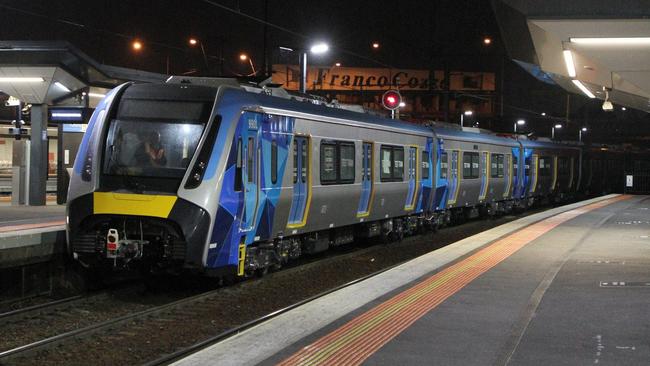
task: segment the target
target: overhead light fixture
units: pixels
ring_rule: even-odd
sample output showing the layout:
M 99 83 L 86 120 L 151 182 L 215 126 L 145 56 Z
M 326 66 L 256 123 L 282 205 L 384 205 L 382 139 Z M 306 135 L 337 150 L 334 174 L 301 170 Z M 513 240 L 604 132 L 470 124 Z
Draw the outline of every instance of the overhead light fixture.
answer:
M 586 95 L 590 98 L 595 98 L 595 95 L 588 89 L 578 80 L 572 80 L 573 83 Z
M 626 107 L 622 107 L 621 109 L 622 111 L 626 111 Z
M 52 117 L 57 118 L 81 118 L 81 112 L 52 112 Z
M 546 116 L 546 113 L 544 112 L 541 113 L 542 116 Z
M 613 105 L 609 99 L 609 94 L 607 89 L 605 87 L 604 89 L 606 94 L 605 95 L 605 100 L 602 105 L 602 109 L 607 112 L 609 112 L 613 111 L 614 108 Z
M 400 102 L 399 105 L 399 107 L 405 107 L 406 105 L 406 103 L 404 102 Z
M 464 115 L 469 116 L 471 116 L 473 113 L 473 111 L 469 110 L 465 111 L 464 110 Z
M 591 45 L 650 45 L 650 37 L 606 37 L 598 38 L 594 37 L 584 38 L 576 37 L 578 38 L 570 38 L 570 42 L 578 44 Z
M 576 77 L 576 71 L 573 58 L 572 56 L 572 52 L 569 50 L 564 50 L 563 53 L 564 58 L 567 70 L 569 77 L 573 77 L 572 78 Z
M 563 126 L 560 124 L 556 124 L 554 127 L 554 128 L 559 129 L 561 129 Z
M 295 51 L 291 48 L 282 46 L 279 46 L 279 49 L 283 51 L 291 52 Z
M 105 94 L 89 92 L 88 95 L 88 96 L 96 98 L 104 98 L 105 96 Z
M 42 77 L 0 77 L 0 82 L 22 83 L 28 83 L 43 82 L 46 80 Z
M 322 54 L 328 51 L 329 50 L 329 46 L 325 43 L 320 43 L 313 45 L 310 49 L 312 53 L 317 54 Z
M 57 81 L 53 83 L 55 84 L 54 85 L 64 92 L 69 93 L 71 90 L 67 87 L 61 83 Z
M 525 120 L 521 119 L 520 119 L 515 122 L 519 125 L 524 125 L 526 123 Z

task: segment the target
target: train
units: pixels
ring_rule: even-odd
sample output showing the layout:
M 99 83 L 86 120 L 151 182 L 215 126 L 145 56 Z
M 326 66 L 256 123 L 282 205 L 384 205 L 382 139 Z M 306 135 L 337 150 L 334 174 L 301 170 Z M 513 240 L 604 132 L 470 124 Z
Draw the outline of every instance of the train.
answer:
M 66 213 L 68 251 L 72 257 L 86 268 L 100 270 L 142 269 L 175 273 L 187 271 L 218 277 L 245 277 L 276 269 L 303 255 L 316 253 L 363 238 L 394 240 L 428 229 L 434 230 L 457 220 L 506 213 L 542 202 L 566 202 L 585 194 L 599 194 L 614 190 L 622 178 L 609 168 L 606 152 L 576 144 L 506 135 L 441 123 L 418 125 L 363 112 L 360 108 L 299 94 L 292 94 L 276 85 L 250 85 L 231 79 L 183 77 L 171 77 L 167 82 L 147 84 L 126 83 L 111 90 L 96 108 L 81 142 L 71 175 Z

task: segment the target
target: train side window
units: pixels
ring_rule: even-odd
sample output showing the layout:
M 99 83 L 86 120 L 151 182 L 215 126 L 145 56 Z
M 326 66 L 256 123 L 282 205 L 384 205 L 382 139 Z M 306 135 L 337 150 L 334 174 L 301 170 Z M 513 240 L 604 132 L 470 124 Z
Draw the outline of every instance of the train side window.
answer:
M 247 158 L 247 178 L 249 183 L 252 183 L 254 180 L 254 167 L 255 143 L 254 138 L 250 137 L 249 137 L 248 141 Z
M 427 151 L 423 151 L 422 154 L 422 175 L 421 173 L 422 179 L 428 179 L 429 177 L 429 171 L 430 165 L 429 156 L 429 152 Z
M 271 152 L 270 156 L 271 162 L 271 181 L 272 185 L 277 183 L 278 167 L 278 155 L 277 142 L 276 140 L 272 140 L 271 145 Z
M 382 145 L 380 151 L 380 179 L 382 182 L 397 181 L 403 181 L 404 171 L 404 148 L 402 147 Z
M 475 152 L 463 152 L 463 179 L 475 179 L 479 177 L 479 165 L 480 167 L 479 158 L 479 154 Z
M 331 184 L 335 183 L 337 179 L 336 174 L 336 144 L 322 142 L 320 152 L 320 168 L 321 184 Z
M 502 154 L 492 154 L 491 157 L 491 178 L 503 178 L 504 176 L 504 155 Z
M 381 158 L 381 162 L 380 177 L 381 181 L 390 181 L 392 174 L 392 148 L 387 146 L 382 146 L 380 152 Z
M 297 183 L 298 171 L 298 141 L 294 139 L 293 148 L 293 183 L 295 184 Z
M 241 191 L 243 186 L 242 171 L 243 154 L 242 147 L 242 140 L 240 137 L 237 142 L 236 151 L 236 167 L 235 172 L 234 191 Z
M 443 179 L 447 179 L 448 175 L 448 155 L 446 152 L 442 152 L 440 156 L 440 163 L 441 161 L 440 168 L 440 178 Z
M 570 174 L 569 163 L 569 159 L 566 157 L 558 157 L 558 175 L 563 176 L 568 175 Z
M 550 176 L 551 166 L 551 157 L 547 156 L 543 156 L 539 158 L 539 175 L 542 176 Z
M 339 183 L 353 183 L 355 179 L 355 147 L 354 143 L 343 142 L 339 144 L 339 162 L 340 176 Z
M 303 140 L 301 148 L 302 159 L 301 174 L 301 181 L 302 183 L 306 183 L 307 175 L 307 170 L 309 162 L 308 159 L 308 151 L 309 145 L 307 141 Z
M 404 151 L 403 147 L 393 147 L 393 181 L 402 181 L 404 174 Z

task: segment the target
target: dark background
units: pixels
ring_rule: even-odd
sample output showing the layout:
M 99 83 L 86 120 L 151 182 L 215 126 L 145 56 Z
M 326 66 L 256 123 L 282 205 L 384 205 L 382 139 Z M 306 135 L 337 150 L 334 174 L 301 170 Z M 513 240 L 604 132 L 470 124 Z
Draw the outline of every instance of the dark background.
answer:
M 160 73 L 233 76 L 250 73 L 250 65 L 238 59 L 241 52 L 249 54 L 258 70 L 277 62 L 297 63 L 297 54 L 279 54 L 277 46 L 307 47 L 316 41 L 326 41 L 332 48 L 325 56 L 310 56 L 309 64 L 324 65 L 340 62 L 345 66 L 374 67 L 390 66 L 404 68 L 468 71 L 488 71 L 497 73 L 497 93 L 503 92 L 503 115 L 497 106 L 495 116 L 480 123 L 498 131 L 511 131 L 513 122 L 520 117 L 527 120 L 527 129 L 541 136 L 548 136 L 552 125 L 558 122 L 565 123 L 568 93 L 560 88 L 537 81 L 509 59 L 500 40 L 499 30 L 489 1 L 476 0 L 400 1 L 378 1 L 216 0 L 212 1 L 94 0 L 44 0 L 16 1 L 0 0 L 0 40 L 67 40 L 99 62 Z M 570 94 L 568 125 L 558 135 L 564 139 L 577 139 L 577 130 L 584 125 L 590 128 L 586 138 L 609 143 L 634 142 L 645 145 L 650 120 L 645 112 L 631 110 L 606 113 L 599 109 L 603 101 L 591 100 L 577 94 Z M 200 47 L 191 47 L 187 41 L 191 36 L 201 40 L 208 60 L 207 67 Z M 136 38 L 145 45 L 140 52 L 134 52 L 130 44 Z M 490 46 L 482 44 L 485 37 L 493 39 Z M 267 25 L 246 16 L 251 16 L 271 23 Z M 375 41 L 381 45 L 377 51 L 370 46 Z M 455 122 L 458 116 L 450 116 Z

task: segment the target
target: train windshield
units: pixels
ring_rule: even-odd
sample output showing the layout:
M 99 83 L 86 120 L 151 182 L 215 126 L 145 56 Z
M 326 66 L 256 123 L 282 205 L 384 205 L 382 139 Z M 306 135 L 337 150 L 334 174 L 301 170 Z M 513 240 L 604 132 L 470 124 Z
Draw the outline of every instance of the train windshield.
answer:
M 164 120 L 160 121 L 144 120 L 117 120 L 111 121 L 107 138 L 104 165 L 104 174 L 149 177 L 182 178 L 196 149 L 204 128 L 203 124 L 184 121 L 174 121 Z

